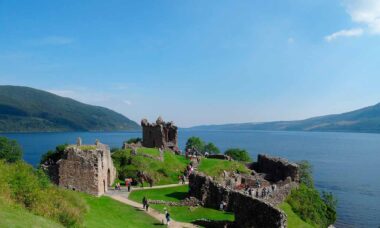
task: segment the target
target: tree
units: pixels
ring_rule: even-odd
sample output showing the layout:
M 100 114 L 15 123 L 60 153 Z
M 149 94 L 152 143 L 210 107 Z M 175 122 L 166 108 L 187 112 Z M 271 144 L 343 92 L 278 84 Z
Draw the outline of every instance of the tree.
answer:
M 194 148 L 200 152 L 202 153 L 204 152 L 205 142 L 198 137 L 191 137 L 187 140 L 186 145 L 185 151 L 186 150 Z
M 251 161 L 250 155 L 249 154 L 246 150 L 237 148 L 232 148 L 225 151 L 225 155 L 227 155 L 231 157 L 233 159 L 239 161 L 247 162 Z
M 139 142 L 142 142 L 142 139 L 138 137 L 136 138 L 131 138 L 127 141 L 125 142 L 128 144 L 133 144 L 131 143 L 135 144 Z
M 298 162 L 298 163 L 300 175 L 300 182 L 306 185 L 306 186 L 311 188 L 314 187 L 314 183 L 312 175 L 312 165 L 307 161 L 302 161 Z
M 204 152 L 207 152 L 213 154 L 220 154 L 220 151 L 218 147 L 212 143 L 211 142 L 207 144 L 204 147 Z
M 22 159 L 23 152 L 19 144 L 15 140 L 11 140 L 5 137 L 0 137 L 0 159 L 4 159 L 5 161 L 9 163 L 13 163 Z

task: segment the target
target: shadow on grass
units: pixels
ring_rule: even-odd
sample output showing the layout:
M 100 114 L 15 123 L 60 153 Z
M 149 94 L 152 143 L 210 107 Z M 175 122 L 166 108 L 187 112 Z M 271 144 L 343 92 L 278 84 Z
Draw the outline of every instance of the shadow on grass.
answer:
M 165 196 L 179 200 L 182 200 L 186 198 L 188 193 L 186 192 L 174 192 L 170 193 L 165 195 Z

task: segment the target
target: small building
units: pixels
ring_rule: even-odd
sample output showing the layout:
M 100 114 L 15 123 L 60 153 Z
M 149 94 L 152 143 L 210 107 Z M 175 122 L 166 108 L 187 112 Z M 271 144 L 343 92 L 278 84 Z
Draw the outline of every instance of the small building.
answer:
M 76 145 L 69 145 L 64 152 L 64 156 L 56 163 L 58 170 L 57 184 L 61 187 L 74 190 L 80 191 L 99 196 L 107 192 L 108 187 L 112 185 L 116 177 L 116 170 L 113 164 L 109 147 L 106 145 L 102 144 L 97 141 L 94 145 L 81 145 L 81 141 Z
M 156 121 L 156 123 L 149 123 L 147 119 L 142 119 L 141 124 L 143 133 L 142 146 L 150 148 L 163 148 L 170 149 L 174 151 L 178 151 L 178 130 L 177 126 L 175 126 L 173 122 L 164 122 L 160 116 Z

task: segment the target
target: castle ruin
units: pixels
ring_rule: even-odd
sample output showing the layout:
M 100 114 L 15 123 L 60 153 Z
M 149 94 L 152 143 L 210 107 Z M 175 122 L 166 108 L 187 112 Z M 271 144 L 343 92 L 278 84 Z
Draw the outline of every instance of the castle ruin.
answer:
M 101 144 L 97 139 L 95 145 L 82 145 L 79 138 L 76 145 L 69 145 L 60 156 L 58 161 L 49 160 L 42 166 L 48 173 L 52 181 L 61 187 L 68 189 L 79 191 L 98 196 L 102 195 L 107 192 L 108 187 L 112 185 L 116 177 L 116 170 L 113 164 L 109 147 L 107 145 Z
M 160 116 L 155 123 L 149 123 L 147 119 L 143 119 L 141 122 L 143 137 L 142 142 L 142 146 L 149 148 L 161 148 L 170 149 L 174 151 L 179 151 L 178 144 L 178 135 L 177 130 L 179 129 L 175 126 L 173 122 L 164 122 Z

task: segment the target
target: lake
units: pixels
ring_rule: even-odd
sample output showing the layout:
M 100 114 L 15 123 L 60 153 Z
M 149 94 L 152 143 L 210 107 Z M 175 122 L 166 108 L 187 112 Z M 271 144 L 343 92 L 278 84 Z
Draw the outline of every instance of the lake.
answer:
M 222 150 L 233 147 L 238 147 L 247 149 L 254 159 L 259 152 L 286 158 L 293 161 L 308 160 L 314 166 L 314 176 L 316 187 L 320 190 L 332 192 L 338 198 L 338 216 L 337 227 L 380 227 L 380 134 L 340 133 L 289 132 L 253 131 L 202 131 L 180 130 L 179 135 L 179 145 L 183 150 L 186 140 L 191 136 L 198 136 L 208 142 L 213 142 Z M 91 144 L 97 139 L 111 147 L 122 147 L 122 142 L 132 137 L 140 137 L 142 132 L 115 132 L 103 133 L 72 132 L 68 133 L 1 134 L 16 140 L 22 145 L 24 152 L 24 159 L 34 165 L 38 164 L 42 154 L 59 144 L 76 142 L 77 137 L 81 137 L 84 143 Z

